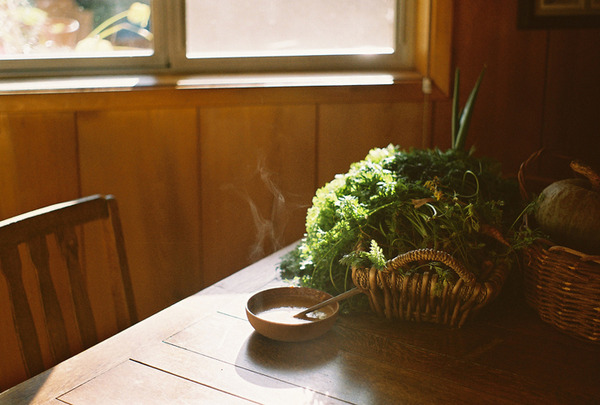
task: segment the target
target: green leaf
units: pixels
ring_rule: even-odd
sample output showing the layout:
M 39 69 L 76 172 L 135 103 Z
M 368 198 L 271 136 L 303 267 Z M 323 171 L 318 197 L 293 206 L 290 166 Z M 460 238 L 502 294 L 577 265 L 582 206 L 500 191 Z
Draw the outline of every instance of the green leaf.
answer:
M 453 149 L 457 149 L 460 150 L 464 149 L 466 141 L 466 137 L 470 124 L 471 117 L 473 110 L 475 102 L 479 89 L 481 83 L 486 69 L 485 66 L 480 74 L 476 83 L 469 96 L 461 113 L 459 122 L 458 127 L 458 132 L 454 140 Z
M 452 119 L 451 144 L 453 149 L 456 149 L 455 144 L 456 146 L 456 137 L 458 132 L 459 116 L 459 88 L 460 72 L 457 67 L 455 74 L 454 87 L 453 92 L 452 115 Z
M 368 257 L 372 264 L 374 268 L 379 269 L 384 269 L 386 264 L 386 260 L 382 249 L 373 238 L 370 245 L 370 250 L 368 254 Z

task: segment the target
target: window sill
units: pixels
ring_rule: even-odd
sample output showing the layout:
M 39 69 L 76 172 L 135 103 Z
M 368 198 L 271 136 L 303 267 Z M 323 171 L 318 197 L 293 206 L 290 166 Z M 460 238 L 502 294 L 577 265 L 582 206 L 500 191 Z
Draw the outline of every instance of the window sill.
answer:
M 178 89 L 227 88 L 299 87 L 378 85 L 390 85 L 404 81 L 422 80 L 418 73 L 410 72 L 387 73 L 375 72 L 373 73 L 306 73 L 294 74 L 290 73 L 278 74 L 242 74 L 162 76 L 158 75 L 122 76 L 103 76 L 52 78 L 22 79 L 8 79 L 0 80 L 0 95 L 19 94 L 29 94 L 95 91 L 118 91 L 162 87 L 174 87 Z
M 2 104 L 0 111 L 69 110 L 113 109 L 120 106 L 157 107 L 163 106 L 233 104 L 320 102 L 373 102 L 416 101 L 424 98 L 422 75 L 415 72 L 399 72 L 393 73 L 375 72 L 370 73 L 277 74 L 231 75 L 195 75 L 165 76 L 161 75 L 51 78 L 0 80 L 0 97 Z M 434 85 L 429 95 L 435 99 L 444 96 Z

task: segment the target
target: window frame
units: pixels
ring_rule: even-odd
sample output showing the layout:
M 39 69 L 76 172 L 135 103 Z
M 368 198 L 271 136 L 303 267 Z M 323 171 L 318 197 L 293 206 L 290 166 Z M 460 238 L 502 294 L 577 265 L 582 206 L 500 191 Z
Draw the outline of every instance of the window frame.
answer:
M 166 38 L 166 25 L 165 16 L 168 8 L 166 0 L 153 0 L 153 11 L 151 15 L 151 23 L 153 27 L 154 41 L 154 54 L 147 56 L 114 56 L 98 58 L 69 58 L 53 57 L 31 58 L 0 60 L 2 67 L 0 71 L 0 77 L 29 76 L 53 76 L 107 74 L 137 74 L 164 69 L 168 64 L 168 55 L 163 51 L 157 51 L 157 49 L 167 49 Z M 115 66 L 117 60 L 119 66 Z M 63 66 L 68 63 L 68 67 Z
M 177 72 L 194 73 L 251 73 L 308 72 L 341 71 L 391 71 L 410 70 L 414 68 L 414 58 L 416 18 L 415 0 L 396 0 L 397 14 L 397 28 L 403 28 L 396 30 L 396 52 L 388 55 L 338 55 L 296 56 L 235 57 L 187 59 L 186 55 L 185 36 L 185 0 L 176 0 L 172 9 L 175 18 L 169 18 L 170 23 L 178 18 L 183 23 L 176 27 L 171 27 L 176 35 L 171 36 L 169 46 L 171 52 L 169 59 L 173 70 Z M 407 18 L 410 14 L 414 18 Z
M 415 70 L 415 30 L 416 26 L 415 9 L 417 0 L 396 0 L 397 13 L 396 50 L 392 55 L 358 55 L 288 56 L 204 58 L 190 59 L 186 57 L 185 0 L 153 0 L 151 19 L 154 37 L 154 54 L 149 56 L 118 56 L 102 58 L 50 58 L 1 60 L 0 78 L 17 77 L 36 77 L 101 75 L 190 74 L 252 73 L 321 72 L 344 71 L 361 72 Z

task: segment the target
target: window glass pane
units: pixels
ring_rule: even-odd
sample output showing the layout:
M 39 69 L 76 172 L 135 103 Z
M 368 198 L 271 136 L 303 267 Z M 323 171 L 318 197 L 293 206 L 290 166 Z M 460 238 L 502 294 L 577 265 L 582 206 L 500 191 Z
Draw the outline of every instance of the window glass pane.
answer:
M 197 58 L 255 56 L 391 54 L 395 51 L 396 42 L 397 0 L 190 0 L 186 0 L 186 50 L 188 58 Z
M 150 20 L 152 2 L 147 0 L 0 0 L 0 60 L 22 59 L 72 58 L 126 56 L 144 56 L 153 54 L 154 42 Z

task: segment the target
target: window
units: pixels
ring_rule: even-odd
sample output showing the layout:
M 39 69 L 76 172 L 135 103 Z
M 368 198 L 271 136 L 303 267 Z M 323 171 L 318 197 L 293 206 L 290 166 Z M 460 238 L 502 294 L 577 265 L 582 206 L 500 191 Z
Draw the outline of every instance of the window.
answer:
M 219 72 L 240 72 L 334 70 L 393 70 L 412 67 L 413 0 L 118 0 L 0 0 L 0 75 L 98 73 Z
M 0 0 L 0 19 L 3 23 L 0 27 L 0 74 L 19 74 L 23 75 L 40 74 L 50 75 L 60 73 L 108 71 L 143 69 L 164 66 L 166 60 L 156 46 L 155 19 L 153 15 L 160 11 L 160 2 L 151 0 L 140 1 L 124 0 Z

